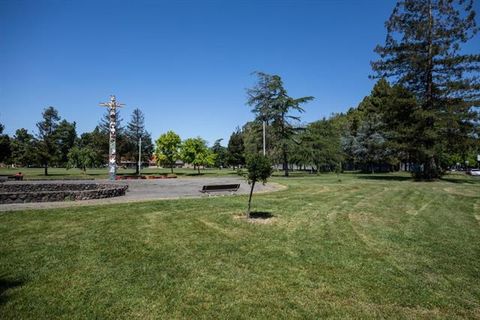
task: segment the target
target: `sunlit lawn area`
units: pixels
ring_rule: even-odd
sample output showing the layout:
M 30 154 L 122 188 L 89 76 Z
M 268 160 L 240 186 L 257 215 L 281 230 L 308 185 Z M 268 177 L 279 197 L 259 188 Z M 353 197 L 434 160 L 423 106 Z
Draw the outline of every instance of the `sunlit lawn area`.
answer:
M 272 179 L 288 186 L 288 190 L 254 196 L 254 209 L 274 215 L 269 223 L 250 223 L 235 217 L 246 209 L 246 196 L 205 198 L 65 209 L 0 213 L 0 276 L 1 286 L 0 319 L 98 318 L 123 319 L 140 318 L 230 319 L 357 318 L 480 318 L 480 180 L 461 175 L 447 176 L 445 180 L 429 183 L 412 182 L 407 175 L 348 175 L 338 178 L 334 175 L 327 175 Z

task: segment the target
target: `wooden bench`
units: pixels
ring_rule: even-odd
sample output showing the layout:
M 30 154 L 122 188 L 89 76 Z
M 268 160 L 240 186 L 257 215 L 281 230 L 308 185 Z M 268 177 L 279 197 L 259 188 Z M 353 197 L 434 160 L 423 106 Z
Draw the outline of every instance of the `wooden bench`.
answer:
M 226 184 L 222 185 L 204 185 L 200 191 L 200 192 L 209 194 L 213 192 L 233 192 L 231 193 L 238 191 L 240 184 Z

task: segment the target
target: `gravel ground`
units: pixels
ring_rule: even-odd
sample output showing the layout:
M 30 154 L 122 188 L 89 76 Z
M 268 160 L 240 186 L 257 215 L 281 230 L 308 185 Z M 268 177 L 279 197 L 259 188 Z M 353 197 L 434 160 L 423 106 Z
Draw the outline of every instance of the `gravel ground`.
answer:
M 208 197 L 208 195 L 199 192 L 203 185 L 218 184 L 240 184 L 240 189 L 234 194 L 248 194 L 250 187 L 246 181 L 239 177 L 197 178 L 164 179 L 152 180 L 125 180 L 112 182 L 118 184 L 127 184 L 129 187 L 125 196 L 112 198 L 66 202 L 48 202 L 34 203 L 12 204 L 0 204 L 0 211 L 59 208 L 88 205 L 110 204 L 140 201 L 146 201 L 168 199 Z M 276 191 L 284 188 L 283 186 L 275 183 L 267 183 L 265 186 L 260 183 L 255 186 L 254 193 Z M 28 183 L 57 183 L 61 182 L 70 183 L 92 183 L 92 180 L 84 181 L 57 181 L 28 181 Z M 211 195 L 219 196 L 230 195 L 230 192 L 224 193 L 215 192 Z M 98 183 L 111 183 L 107 180 L 94 180 Z M 24 182 L 6 182 L 9 183 L 26 183 Z

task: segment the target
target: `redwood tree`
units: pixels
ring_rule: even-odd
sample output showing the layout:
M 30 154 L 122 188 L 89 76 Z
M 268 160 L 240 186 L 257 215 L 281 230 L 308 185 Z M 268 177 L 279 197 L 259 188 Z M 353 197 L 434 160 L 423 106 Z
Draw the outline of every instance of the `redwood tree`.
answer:
M 473 124 L 478 117 L 475 107 L 480 103 L 480 84 L 478 76 L 480 69 L 480 54 L 466 54 L 461 49 L 461 45 L 474 37 L 477 32 L 472 0 L 403 0 L 398 2 L 386 24 L 387 34 L 385 44 L 374 49 L 380 56 L 379 60 L 371 63 L 376 77 L 385 77 L 405 87 L 417 96 L 419 105 L 414 115 L 414 122 L 407 124 L 415 132 L 412 144 L 416 147 L 412 157 L 418 166 L 414 174 L 417 178 L 430 180 L 439 177 L 442 173 L 440 159 L 447 145 L 448 136 L 452 134 L 450 128 L 455 127 L 460 132 L 473 132 Z M 469 134 L 463 134 L 461 138 L 469 138 Z

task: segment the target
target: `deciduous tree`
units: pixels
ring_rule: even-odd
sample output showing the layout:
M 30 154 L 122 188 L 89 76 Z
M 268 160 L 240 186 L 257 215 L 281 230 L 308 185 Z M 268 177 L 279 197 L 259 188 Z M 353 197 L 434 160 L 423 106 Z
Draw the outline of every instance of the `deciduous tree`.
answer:
M 90 147 L 85 147 L 81 148 L 77 146 L 73 146 L 69 151 L 68 156 L 67 169 L 74 168 L 79 168 L 85 173 L 87 168 L 97 165 L 96 160 L 96 154 L 94 150 Z
M 187 139 L 182 143 L 181 148 L 181 157 L 184 162 L 194 165 L 194 170 L 195 168 L 198 170 L 198 174 L 200 174 L 200 166 L 212 166 L 215 160 L 215 156 L 210 150 L 207 146 L 206 141 L 198 137 L 196 138 L 191 138 Z
M 176 160 L 180 159 L 180 154 L 181 140 L 180 136 L 174 132 L 170 130 L 160 136 L 156 141 L 156 145 L 155 154 L 157 163 L 162 165 L 166 165 L 170 167 L 173 174 L 173 168 L 175 164 Z
M 250 190 L 247 210 L 246 214 L 247 218 L 250 218 L 251 208 L 251 204 L 253 192 L 255 185 L 258 182 L 266 183 L 268 178 L 271 176 L 273 171 L 271 161 L 265 156 L 258 154 L 252 154 L 247 157 L 247 161 L 246 165 L 247 171 L 247 180 L 250 185 Z

